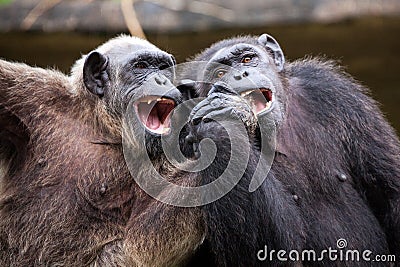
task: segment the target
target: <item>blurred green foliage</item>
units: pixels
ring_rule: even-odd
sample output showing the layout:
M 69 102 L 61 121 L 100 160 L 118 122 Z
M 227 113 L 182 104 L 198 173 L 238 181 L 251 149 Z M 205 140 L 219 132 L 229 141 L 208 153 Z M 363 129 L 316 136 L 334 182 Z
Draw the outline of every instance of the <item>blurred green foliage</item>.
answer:
M 0 6 L 3 5 L 5 5 L 10 3 L 14 0 L 0 0 Z

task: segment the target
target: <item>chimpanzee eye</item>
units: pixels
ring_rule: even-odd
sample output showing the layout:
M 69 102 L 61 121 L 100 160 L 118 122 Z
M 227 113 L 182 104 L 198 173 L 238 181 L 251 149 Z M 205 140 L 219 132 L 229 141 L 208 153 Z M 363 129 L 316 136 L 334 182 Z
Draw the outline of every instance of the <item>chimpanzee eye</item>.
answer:
M 215 72 L 216 73 L 216 77 L 221 78 L 226 74 L 226 70 L 222 69 L 220 69 Z
M 148 67 L 147 63 L 143 62 L 138 62 L 134 64 L 134 67 L 140 69 L 144 69 Z
M 241 63 L 250 63 L 252 59 L 253 58 L 249 56 L 245 56 L 247 57 L 242 58 Z
M 256 56 L 254 55 L 244 55 L 246 56 L 242 57 L 241 63 L 242 63 L 246 64 L 251 62 Z

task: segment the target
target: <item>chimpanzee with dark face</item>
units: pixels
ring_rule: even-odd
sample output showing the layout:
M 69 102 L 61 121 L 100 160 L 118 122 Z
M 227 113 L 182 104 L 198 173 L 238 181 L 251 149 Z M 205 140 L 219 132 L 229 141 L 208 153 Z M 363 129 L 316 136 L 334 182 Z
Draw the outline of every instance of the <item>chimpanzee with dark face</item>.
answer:
M 365 251 L 372 250 L 371 259 L 377 254 L 395 254 L 400 260 L 400 147 L 399 140 L 393 129 L 384 118 L 377 105 L 367 94 L 367 90 L 332 62 L 319 59 L 306 59 L 285 63 L 283 52 L 276 40 L 267 34 L 257 37 L 241 37 L 220 41 L 195 57 L 193 61 L 205 61 L 205 67 L 192 73 L 191 79 L 201 81 L 192 86 L 181 87 L 190 96 L 207 97 L 194 108 L 191 117 L 191 130 L 186 140 L 186 146 L 194 148 L 193 157 L 198 156 L 198 143 L 205 138 L 211 138 L 219 150 L 211 167 L 201 172 L 204 184 L 218 178 L 230 159 L 231 147 L 239 144 L 230 142 L 226 131 L 219 122 L 228 120 L 241 122 L 247 127 L 247 135 L 241 134 L 244 143 L 252 147 L 246 171 L 238 185 L 221 199 L 203 207 L 207 226 L 207 237 L 199 253 L 203 255 L 213 255 L 215 264 L 219 266 L 297 265 L 318 266 L 365 266 L 368 262 L 329 260 L 327 253 L 321 261 L 306 258 L 282 263 L 274 256 L 263 261 L 257 258 L 257 252 L 267 246 L 269 251 L 283 249 L 288 252 L 293 249 L 299 251 L 313 249 L 318 255 L 329 248 Z M 264 152 L 276 149 L 271 169 L 265 168 L 264 174 L 265 180 L 259 180 L 254 188 L 252 178 L 258 163 Z M 272 142 L 268 129 L 276 129 L 276 143 Z M 344 239 L 348 242 L 345 248 L 336 246 L 339 239 Z

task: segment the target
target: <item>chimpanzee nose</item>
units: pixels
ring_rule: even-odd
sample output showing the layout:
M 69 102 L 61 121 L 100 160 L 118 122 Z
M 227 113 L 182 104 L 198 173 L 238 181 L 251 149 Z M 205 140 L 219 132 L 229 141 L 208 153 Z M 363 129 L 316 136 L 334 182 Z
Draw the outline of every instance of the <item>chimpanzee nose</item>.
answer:
M 228 85 L 224 83 L 217 83 L 213 85 L 208 93 L 208 95 L 211 95 L 213 93 L 220 93 L 232 95 L 237 95 L 237 92 L 232 88 Z
M 172 87 L 168 92 L 164 94 L 164 97 L 170 98 L 170 99 L 174 100 L 176 104 L 180 104 L 182 101 L 182 95 L 180 91 L 175 87 Z
M 149 82 L 143 84 L 142 87 L 145 92 L 149 95 L 157 95 L 157 96 L 169 98 L 175 101 L 176 104 L 180 104 L 182 101 L 182 94 L 170 80 L 165 76 L 161 74 L 155 74 L 154 76 L 150 78 Z
M 241 80 L 242 78 L 246 78 L 248 75 L 249 77 L 249 75 L 248 71 L 244 71 L 243 73 L 239 74 L 237 74 L 233 76 L 235 80 Z

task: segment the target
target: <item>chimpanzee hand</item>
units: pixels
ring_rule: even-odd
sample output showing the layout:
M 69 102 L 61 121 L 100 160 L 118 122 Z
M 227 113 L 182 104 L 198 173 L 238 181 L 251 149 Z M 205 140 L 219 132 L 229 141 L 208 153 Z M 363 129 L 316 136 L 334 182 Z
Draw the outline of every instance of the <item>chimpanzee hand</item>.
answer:
M 208 94 L 207 98 L 206 98 L 194 107 L 190 115 L 190 120 L 193 126 L 202 123 L 208 123 L 212 121 L 234 121 L 243 123 L 245 127 L 249 130 L 256 124 L 256 117 L 252 111 L 252 109 L 246 100 L 241 97 L 235 92 L 223 85 L 214 85 Z
M 247 101 L 234 92 L 229 90 L 228 87 L 219 86 L 214 85 L 208 94 L 208 96 L 194 107 L 190 115 L 189 132 L 185 140 L 186 144 L 193 147 L 193 152 L 195 157 L 199 156 L 198 151 L 200 141 L 205 138 L 209 138 L 213 140 L 220 149 L 229 149 L 231 142 L 227 130 L 231 130 L 239 140 L 248 141 L 248 134 L 254 131 L 256 124 L 256 116 L 253 112 Z

